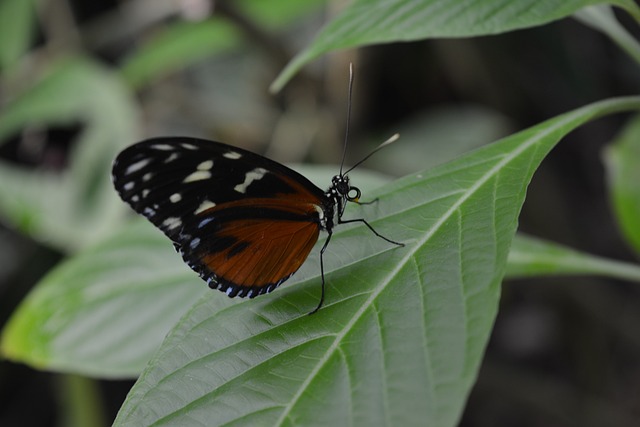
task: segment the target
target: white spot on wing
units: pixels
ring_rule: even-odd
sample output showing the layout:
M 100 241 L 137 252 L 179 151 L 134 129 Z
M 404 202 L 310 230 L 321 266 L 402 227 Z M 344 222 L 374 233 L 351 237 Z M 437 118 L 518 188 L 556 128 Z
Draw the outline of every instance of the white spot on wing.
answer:
M 197 166 L 197 169 L 201 171 L 207 171 L 212 169 L 213 165 L 213 161 L 212 160 L 208 160 L 201 163 Z
M 150 189 L 144 189 L 142 192 L 142 198 L 146 198 L 148 195 L 150 191 L 148 190 Z
M 195 211 L 194 214 L 198 215 L 199 214 L 207 210 L 216 206 L 216 204 L 208 200 L 204 200 L 200 205 Z
M 173 149 L 173 146 L 172 146 L 168 144 L 164 144 L 158 143 L 160 144 L 155 144 L 150 147 L 159 150 L 169 151 Z
M 232 151 L 230 151 L 223 154 L 223 157 L 234 160 L 240 159 L 242 156 L 240 153 Z
M 152 209 L 148 207 L 145 207 L 143 211 L 143 214 L 147 217 L 153 217 L 155 214 L 155 210 Z
M 204 219 L 199 223 L 198 228 L 202 228 L 206 225 L 212 221 L 213 221 L 213 217 L 208 217 Z
M 140 199 L 140 197 L 136 194 L 132 196 L 131 197 L 131 201 L 135 202 L 136 204 Z
M 125 171 L 125 175 L 128 175 L 141 169 L 148 165 L 150 163 L 151 159 L 147 158 L 134 163 L 129 165 Z
M 201 239 L 196 237 L 192 241 L 191 239 L 190 245 L 191 249 L 195 249 L 200 243 Z
M 143 174 L 142 180 L 146 182 L 147 181 L 148 181 L 153 177 L 153 173 L 151 172 L 149 172 L 144 175 Z
M 204 180 L 211 178 L 211 173 L 212 172 L 208 171 L 199 170 L 192 173 L 188 176 L 181 182 L 186 183 L 193 182 L 197 181 Z
M 123 189 L 126 191 L 129 191 L 133 189 L 135 185 L 136 184 L 132 181 L 129 181 L 123 185 Z
M 235 186 L 234 189 L 236 191 L 243 194 L 246 193 L 247 188 L 252 182 L 257 181 L 263 178 L 268 171 L 262 168 L 257 168 L 250 171 L 246 173 L 244 182 Z
M 182 200 L 182 198 L 181 194 L 177 193 L 173 193 L 169 198 L 172 203 L 176 203 Z
M 197 150 L 198 147 L 192 144 L 186 143 L 182 143 L 181 146 L 186 149 L 193 150 Z
M 169 163 L 178 158 L 179 157 L 178 153 L 174 152 L 163 162 L 165 163 Z
M 175 217 L 168 217 L 163 221 L 162 225 L 170 230 L 174 229 L 180 226 L 181 225 L 181 221 L 179 218 Z

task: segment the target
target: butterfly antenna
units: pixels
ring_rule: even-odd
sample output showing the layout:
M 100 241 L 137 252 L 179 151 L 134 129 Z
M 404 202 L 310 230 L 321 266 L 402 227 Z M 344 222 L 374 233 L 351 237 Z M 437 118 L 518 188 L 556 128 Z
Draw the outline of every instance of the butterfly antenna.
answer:
M 340 167 L 340 174 L 342 177 L 343 173 L 342 172 L 346 155 L 348 136 L 349 138 L 349 130 L 351 115 L 352 100 L 352 96 L 354 76 L 353 63 L 349 62 L 349 81 L 348 92 L 347 111 L 347 115 L 345 135 L 342 160 Z
M 344 173 L 345 175 L 372 156 L 374 154 L 383 148 L 398 140 L 399 138 L 399 133 L 397 133 L 392 136 L 382 143 L 365 157 L 359 161 L 345 172 Z

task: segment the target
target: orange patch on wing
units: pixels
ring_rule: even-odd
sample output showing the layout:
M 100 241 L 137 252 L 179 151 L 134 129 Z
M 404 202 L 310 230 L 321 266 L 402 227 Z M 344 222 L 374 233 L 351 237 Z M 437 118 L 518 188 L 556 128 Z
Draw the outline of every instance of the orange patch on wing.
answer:
M 222 237 L 232 237 L 238 241 L 225 250 L 211 254 L 203 256 L 202 261 L 207 267 L 219 277 L 227 281 L 242 287 L 261 287 L 271 284 L 277 284 L 298 270 L 307 257 L 318 238 L 319 232 L 319 225 L 313 222 L 273 220 L 237 220 L 226 223 L 224 229 L 218 235 Z

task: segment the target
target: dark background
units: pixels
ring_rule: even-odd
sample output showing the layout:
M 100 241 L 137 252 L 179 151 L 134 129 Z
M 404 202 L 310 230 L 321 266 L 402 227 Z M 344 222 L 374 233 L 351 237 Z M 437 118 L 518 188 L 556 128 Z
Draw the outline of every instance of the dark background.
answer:
M 456 40 L 440 40 L 379 46 L 333 54 L 314 63 L 275 96 L 267 92 L 268 86 L 294 51 L 294 38 L 308 39 L 327 17 L 321 9 L 307 20 L 278 33 L 262 30 L 223 1 L 215 13 L 221 13 L 235 22 L 248 38 L 245 46 L 149 83 L 138 91 L 145 136 L 184 133 L 221 140 L 264 153 L 280 161 L 338 163 L 344 128 L 347 64 L 354 60 L 357 70 L 350 152 L 355 157 L 396 130 L 409 127 L 423 116 L 433 121 L 445 107 L 455 126 L 465 128 L 467 121 L 455 121 L 456 113 L 472 108 L 487 112 L 487 121 L 496 126 L 496 137 L 534 124 L 590 102 L 614 96 L 638 93 L 640 82 L 637 65 L 605 37 L 570 18 L 538 28 L 495 36 Z M 505 281 L 499 317 L 477 382 L 460 425 L 467 427 L 498 426 L 633 426 L 640 420 L 640 338 L 638 328 L 640 301 L 637 285 L 593 276 Z M 633 262 L 635 258 L 618 231 L 610 205 L 602 159 L 603 151 L 628 117 L 616 116 L 586 125 L 561 142 L 536 172 L 519 222 L 522 231 L 593 254 Z M 73 385 L 69 378 L 4 361 L 0 363 L 0 426 L 67 426 L 66 394 Z M 0 225 L 0 323 L 4 323 L 27 291 L 64 256 Z M 68 6 L 69 17 L 79 30 L 67 48 L 80 50 L 116 67 L 136 44 L 164 25 L 182 18 L 172 14 L 135 29 L 126 37 L 88 32 L 94 23 L 106 19 L 127 1 L 57 1 Z M 0 148 L 2 159 L 36 167 L 47 161 L 63 169 L 65 155 L 78 127 L 45 129 L 50 156 L 27 161 L 19 157 L 20 134 Z M 131 381 L 99 381 L 99 391 L 106 424 L 111 422 L 131 385 Z M 33 50 L 44 49 L 54 35 L 64 34 L 64 17 L 41 15 Z M 411 172 L 410 159 L 385 163 L 384 154 L 374 163 L 393 176 Z M 473 140 L 476 127 L 469 127 L 468 137 Z M 104 27 L 118 33 L 118 27 Z M 306 129 L 314 130 L 304 139 Z

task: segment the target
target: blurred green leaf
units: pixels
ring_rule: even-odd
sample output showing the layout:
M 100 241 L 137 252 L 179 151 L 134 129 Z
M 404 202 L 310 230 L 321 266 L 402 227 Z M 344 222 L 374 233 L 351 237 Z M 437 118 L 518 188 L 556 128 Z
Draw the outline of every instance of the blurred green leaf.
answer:
M 324 27 L 310 46 L 295 56 L 270 87 L 272 91 L 278 91 L 302 66 L 325 53 L 335 50 L 374 44 L 417 40 L 430 38 L 463 37 L 494 34 L 541 25 L 567 17 L 584 7 L 595 4 L 602 4 L 602 0 L 434 0 L 355 0 L 337 17 Z M 632 0 L 612 0 L 607 3 L 623 8 L 640 21 L 640 9 Z
M 3 331 L 0 343 L 0 349 L 4 357 L 42 369 L 76 373 L 104 378 L 133 378 L 139 374 L 168 331 L 197 299 L 208 290 L 207 286 L 183 264 L 167 239 L 150 224 L 141 219 L 132 223 L 105 241 L 66 261 L 45 277 L 16 310 Z M 221 307 L 229 303 L 229 298 L 218 298 Z
M 379 232 L 407 243 L 400 249 L 372 236 L 367 227 L 339 227 L 325 259 L 328 295 L 325 307 L 312 317 L 307 315 L 318 300 L 319 267 L 314 253 L 292 280 L 275 294 L 221 307 L 221 295 L 207 294 L 181 319 L 138 380 L 115 421 L 115 426 L 176 425 L 340 425 L 346 420 L 355 425 L 435 425 L 441 427 L 456 425 L 475 377 L 495 318 L 509 248 L 529 181 L 539 163 L 560 138 L 583 123 L 606 114 L 640 109 L 640 97 L 629 97 L 595 103 L 560 116 L 506 138 L 425 173 L 408 176 L 382 188 L 378 204 L 349 210 L 346 217 L 368 217 Z
M 0 142 L 28 127 L 82 124 L 83 130 L 73 145 L 66 171 L 55 171 L 20 167 L 6 163 L 0 163 L 0 212 L 6 221 L 37 239 L 63 249 L 74 249 L 98 240 L 113 228 L 113 223 L 120 218 L 124 208 L 113 191 L 110 178 L 111 163 L 119 150 L 137 139 L 135 103 L 127 89 L 110 71 L 86 59 L 74 59 L 59 62 L 38 82 L 7 106 L 0 116 Z
M 613 9 L 606 5 L 597 5 L 587 7 L 577 12 L 574 16 L 586 25 L 605 34 L 621 47 L 628 55 L 640 64 L 640 44 L 633 36 L 616 18 Z
M 124 79 L 133 87 L 139 87 L 154 79 L 183 68 L 189 64 L 202 59 L 225 51 L 238 45 L 241 39 L 240 35 L 233 25 L 221 19 L 217 18 L 199 22 L 179 22 L 171 25 L 162 30 L 134 54 L 127 59 L 121 69 Z
M 514 239 L 509 253 L 506 273 L 505 277 L 512 278 L 569 275 L 598 275 L 640 282 L 640 266 L 604 258 L 580 252 L 564 246 L 521 234 L 517 234 Z
M 125 61 L 121 69 L 123 77 L 132 87 L 137 88 L 155 79 L 184 68 L 193 63 L 239 47 L 243 40 L 243 34 L 234 23 L 215 15 L 213 19 L 197 22 L 180 22 L 174 23 L 160 30 L 146 43 Z M 267 2 L 260 0 L 245 0 L 237 3 L 238 9 L 251 19 L 253 23 L 265 28 L 275 30 L 307 13 L 316 9 L 324 1 L 318 0 L 301 2 L 297 0 L 274 0 Z
M 373 157 L 367 161 L 367 165 L 390 174 L 401 175 L 427 169 L 454 159 L 467 152 L 498 139 L 510 133 L 511 127 L 507 118 L 495 111 L 487 108 L 474 105 L 458 105 L 454 106 L 446 106 L 422 112 L 401 124 L 396 130 L 400 135 L 400 141 L 394 145 L 392 149 L 385 149 L 384 153 Z
M 4 70 L 12 65 L 28 50 L 34 32 L 36 0 L 2 0 L 0 3 L 0 69 Z
M 303 1 L 297 0 L 271 0 L 267 2 L 263 0 L 236 0 L 239 9 L 249 17 L 252 21 L 257 23 L 267 29 L 276 30 L 290 23 L 298 20 L 303 16 L 316 10 L 326 3 L 326 0 L 307 0 Z
M 625 238 L 636 252 L 640 254 L 640 133 L 640 115 L 630 121 L 625 129 L 607 149 L 605 153 L 605 164 L 613 207 L 616 214 L 617 220 Z
M 392 181 L 394 177 L 374 171 L 369 170 L 363 167 L 359 168 L 349 173 L 351 183 L 362 190 L 363 197 L 363 201 L 368 197 L 369 193 L 373 193 L 377 188 Z M 297 164 L 288 166 L 297 171 L 306 177 L 316 185 L 321 188 L 325 189 L 329 187 L 332 177 L 339 173 L 339 165 L 323 165 Z

